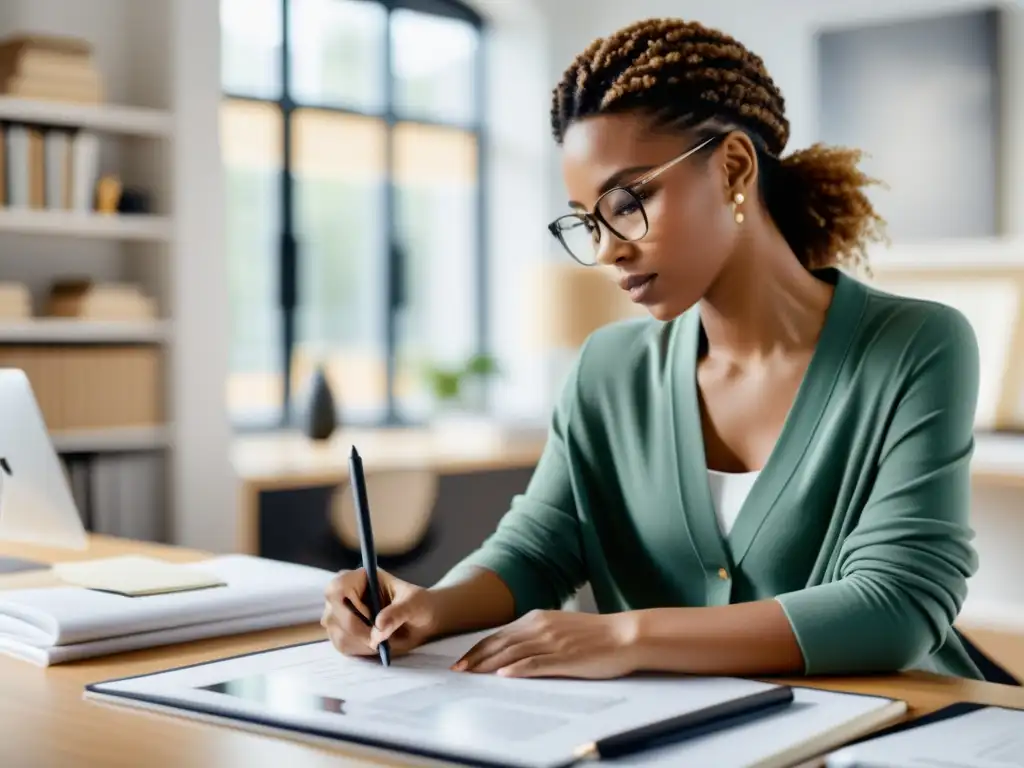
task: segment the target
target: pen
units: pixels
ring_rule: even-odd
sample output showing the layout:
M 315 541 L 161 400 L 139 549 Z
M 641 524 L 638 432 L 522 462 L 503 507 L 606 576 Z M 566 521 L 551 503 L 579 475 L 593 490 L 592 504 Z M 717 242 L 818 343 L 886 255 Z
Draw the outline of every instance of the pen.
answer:
M 374 625 L 381 609 L 380 600 L 381 593 L 377 576 L 375 551 L 365 481 L 361 459 L 354 445 L 351 450 L 349 462 L 350 477 L 356 512 L 359 534 L 362 560 L 367 578 L 367 603 L 370 611 L 369 622 Z M 390 650 L 386 640 L 377 645 L 381 661 L 384 666 L 390 666 Z
M 764 691 L 727 701 L 609 736 L 581 746 L 574 750 L 575 760 L 613 759 L 633 752 L 658 746 L 663 742 L 683 740 L 733 726 L 739 721 L 766 715 L 793 703 L 793 690 L 787 686 L 775 686 Z

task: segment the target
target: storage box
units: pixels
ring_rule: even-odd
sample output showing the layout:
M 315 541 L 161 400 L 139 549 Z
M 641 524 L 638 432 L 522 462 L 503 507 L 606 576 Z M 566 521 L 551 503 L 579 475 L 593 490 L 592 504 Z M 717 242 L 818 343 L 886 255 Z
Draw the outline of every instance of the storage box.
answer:
M 164 424 L 162 348 L 151 345 L 92 345 L 74 346 L 0 345 L 0 366 L 24 369 L 31 383 L 48 428 L 52 431 L 157 426 Z

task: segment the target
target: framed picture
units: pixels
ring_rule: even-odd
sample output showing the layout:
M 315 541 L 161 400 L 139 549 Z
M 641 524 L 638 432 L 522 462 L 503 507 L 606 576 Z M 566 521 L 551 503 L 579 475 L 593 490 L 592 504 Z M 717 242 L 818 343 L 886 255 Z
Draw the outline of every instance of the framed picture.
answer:
M 1001 137 L 1000 10 L 981 10 L 823 30 L 817 34 L 819 89 L 819 139 L 825 143 L 860 148 L 868 154 L 863 163 L 864 172 L 888 185 L 871 189 L 872 202 L 888 222 L 888 233 L 894 243 L 952 238 L 980 238 L 1001 235 L 1000 154 Z

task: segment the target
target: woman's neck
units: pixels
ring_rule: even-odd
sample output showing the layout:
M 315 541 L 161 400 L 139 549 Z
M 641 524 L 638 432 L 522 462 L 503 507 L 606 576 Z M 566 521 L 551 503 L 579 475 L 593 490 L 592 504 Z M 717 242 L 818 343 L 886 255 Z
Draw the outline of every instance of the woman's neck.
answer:
M 797 351 L 813 347 L 820 333 L 833 293 L 833 287 L 813 276 L 797 259 L 780 235 L 778 241 L 759 248 L 745 248 L 732 256 L 701 302 L 701 319 L 710 354 L 738 361 L 762 358 L 775 354 Z

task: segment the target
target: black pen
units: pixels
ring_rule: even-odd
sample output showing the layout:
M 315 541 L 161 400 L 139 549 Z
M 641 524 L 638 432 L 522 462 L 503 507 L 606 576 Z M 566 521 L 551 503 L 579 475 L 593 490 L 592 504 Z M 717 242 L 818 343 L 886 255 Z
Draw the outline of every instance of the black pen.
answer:
M 713 732 L 736 725 L 741 721 L 764 716 L 791 704 L 793 700 L 793 690 L 787 686 L 774 686 L 763 691 L 723 702 L 603 738 L 581 746 L 574 750 L 574 757 L 578 760 L 612 759 L 645 749 L 657 747 L 663 742 L 674 742 Z
M 380 591 L 377 575 L 377 565 L 365 481 L 361 459 L 354 445 L 351 450 L 349 462 L 350 479 L 356 511 L 360 542 L 362 561 L 367 577 L 367 602 L 370 612 L 369 621 L 371 625 L 375 624 L 377 617 L 381 610 Z M 383 641 L 377 646 L 381 661 L 384 666 L 390 666 L 390 651 L 387 641 Z

